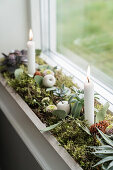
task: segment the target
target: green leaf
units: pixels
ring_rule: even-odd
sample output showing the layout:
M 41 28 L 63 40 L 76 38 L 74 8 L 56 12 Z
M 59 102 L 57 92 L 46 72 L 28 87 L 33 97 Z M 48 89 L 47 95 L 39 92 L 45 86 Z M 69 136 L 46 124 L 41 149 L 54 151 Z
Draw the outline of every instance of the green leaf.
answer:
M 101 146 L 90 146 L 90 148 L 92 148 L 96 150 L 104 150 L 102 149 L 106 150 L 113 149 L 111 146 L 107 145 L 103 145 Z
M 82 104 L 80 103 L 78 103 L 78 107 L 77 108 L 76 113 L 78 113 L 78 118 L 80 115 L 80 113 L 82 108 Z
M 106 170 L 109 170 L 112 166 L 113 168 L 113 161 L 111 161 L 108 166 Z
M 70 105 L 70 103 L 74 103 L 78 101 L 76 99 L 72 99 L 69 103 Z
M 61 119 L 66 119 L 64 118 L 68 115 L 67 114 L 64 110 L 54 110 L 52 113 L 52 114 L 57 116 Z
M 106 142 L 108 144 L 113 147 L 113 141 L 105 134 L 100 130 L 97 128 L 97 130 L 98 130 L 100 134 Z
M 107 170 L 107 168 L 109 164 L 107 163 L 106 165 L 106 162 L 104 166 L 104 164 L 102 164 L 102 168 L 103 170 Z
M 75 103 L 74 103 L 73 107 L 72 105 L 71 113 L 74 118 L 78 118 L 80 116 L 80 112 L 82 108 L 82 104 L 78 101 Z
M 17 69 L 16 69 L 14 73 L 16 79 L 19 79 L 20 77 L 23 73 L 23 69 L 21 68 Z
M 54 85 L 53 87 L 49 88 L 46 89 L 47 93 L 48 91 L 52 91 L 56 90 L 56 88 Z
M 102 159 L 107 157 L 109 155 L 99 154 L 94 154 L 95 156 Z
M 68 97 L 71 93 L 71 91 L 68 87 L 64 87 L 63 91 Z
M 60 87 L 64 90 L 65 87 L 64 84 Z
M 68 102 L 69 104 L 72 103 L 73 99 L 76 95 L 74 94 L 69 98 Z M 74 100 L 75 100 L 75 99 L 74 98 Z
M 99 121 L 103 121 L 105 118 L 106 113 L 109 107 L 109 103 L 107 103 L 103 106 L 104 107 L 100 109 L 99 112 L 96 113 L 96 123 L 99 123 Z
M 113 160 L 113 156 L 109 156 L 101 160 L 96 164 L 92 167 L 94 167 L 98 165 L 102 164 L 109 161 Z
M 46 132 L 51 130 L 55 128 L 63 122 L 61 121 L 55 124 L 45 128 L 45 129 L 39 131 L 43 132 Z
M 113 149 L 111 150 L 99 150 L 92 153 L 96 154 L 109 154 L 107 155 L 113 154 Z
M 86 127 L 88 126 L 85 126 L 77 122 L 78 126 L 82 128 L 87 134 L 91 135 L 90 130 Z
M 75 102 L 77 103 L 72 104 L 71 107 L 71 112 L 72 116 L 73 116 L 76 110 L 76 108 L 78 105 L 78 101 Z
M 41 87 L 42 83 L 43 77 L 38 75 L 37 74 L 34 78 L 36 83 L 40 85 Z

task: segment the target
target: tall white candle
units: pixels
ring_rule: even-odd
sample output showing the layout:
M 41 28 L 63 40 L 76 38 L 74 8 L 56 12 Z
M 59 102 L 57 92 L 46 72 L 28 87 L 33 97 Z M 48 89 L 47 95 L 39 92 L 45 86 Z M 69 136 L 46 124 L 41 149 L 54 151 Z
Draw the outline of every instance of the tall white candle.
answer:
M 30 28 L 29 35 L 29 41 L 27 42 L 28 56 L 28 74 L 33 75 L 34 75 L 35 71 L 35 42 L 33 40 L 33 34 L 31 29 Z
M 90 76 L 90 68 L 88 65 L 87 76 L 87 80 L 84 84 L 84 102 L 85 116 L 85 120 L 88 120 L 89 125 L 95 124 L 94 123 L 94 86 L 92 81 L 91 83 Z

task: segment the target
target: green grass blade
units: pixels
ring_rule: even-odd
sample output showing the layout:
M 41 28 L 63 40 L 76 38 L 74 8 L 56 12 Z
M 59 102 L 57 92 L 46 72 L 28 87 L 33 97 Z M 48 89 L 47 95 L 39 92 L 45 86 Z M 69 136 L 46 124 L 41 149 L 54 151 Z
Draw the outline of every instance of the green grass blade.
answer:
M 46 132 L 51 130 L 55 128 L 63 122 L 61 121 L 55 124 L 45 128 L 45 129 L 39 131 L 43 132 Z
M 56 90 L 56 88 L 54 85 L 53 87 L 49 88 L 46 89 L 47 93 L 48 91 L 52 91 Z
M 90 130 L 86 127 L 88 126 L 83 126 L 82 124 L 78 123 L 77 123 L 79 127 L 81 127 L 87 134 L 91 135 Z M 91 147 L 90 146 L 90 148 L 91 148 Z M 92 146 L 92 148 L 93 148 L 93 147 Z
M 108 169 L 113 168 L 113 161 L 111 161 L 108 166 L 106 170 L 110 170 Z
M 104 163 L 109 161 L 113 160 L 113 156 L 109 156 L 101 160 L 96 164 L 92 167 L 94 167 Z
M 113 147 L 113 141 L 105 134 L 100 130 L 97 128 L 97 130 L 98 130 L 100 134 L 106 142 L 108 144 Z
M 97 150 L 102 150 L 100 149 L 104 150 L 103 149 L 107 150 L 108 148 L 108 150 L 113 149 L 111 146 L 107 145 L 104 145 L 100 146 L 90 146 L 90 148 Z
M 101 149 L 103 150 L 97 150 L 94 152 L 92 153 L 97 154 L 110 154 L 108 155 L 113 154 L 113 149 L 111 150 L 105 150 Z

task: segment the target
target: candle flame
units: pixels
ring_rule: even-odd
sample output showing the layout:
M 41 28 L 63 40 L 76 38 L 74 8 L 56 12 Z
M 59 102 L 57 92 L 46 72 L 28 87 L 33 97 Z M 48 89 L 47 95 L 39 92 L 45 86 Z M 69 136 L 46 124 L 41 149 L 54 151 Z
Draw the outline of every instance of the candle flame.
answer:
M 29 31 L 29 40 L 32 41 L 33 37 L 33 33 L 31 29 Z
M 87 79 L 89 83 L 90 80 L 90 66 L 88 66 L 87 71 Z

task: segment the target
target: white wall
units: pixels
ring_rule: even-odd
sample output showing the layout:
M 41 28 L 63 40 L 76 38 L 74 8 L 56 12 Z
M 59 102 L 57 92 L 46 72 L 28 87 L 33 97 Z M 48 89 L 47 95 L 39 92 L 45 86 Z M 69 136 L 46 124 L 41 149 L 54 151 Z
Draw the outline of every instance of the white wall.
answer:
M 28 38 L 28 32 L 30 24 L 29 23 L 29 16 L 28 7 L 29 0 L 0 0 L 0 55 L 1 57 L 1 52 L 6 52 L 7 54 L 10 50 L 15 49 L 22 49 L 26 47 L 26 43 Z
M 30 4 L 29 2 L 30 8 L 30 21 L 32 22 L 30 22 L 32 30 L 33 30 L 33 36 L 34 34 L 33 38 L 34 36 L 35 45 L 36 49 L 40 49 L 41 47 L 41 37 L 40 22 L 40 4 L 39 0 L 30 0 Z

